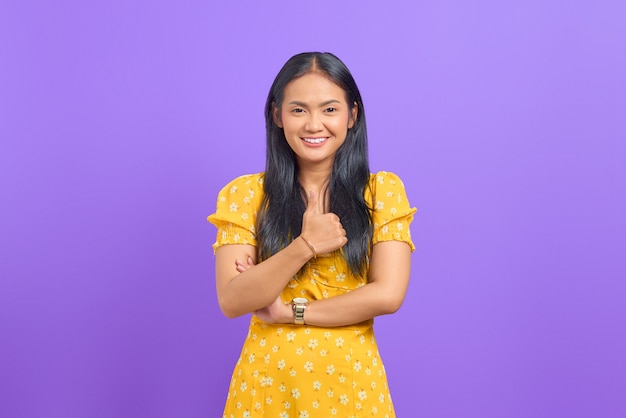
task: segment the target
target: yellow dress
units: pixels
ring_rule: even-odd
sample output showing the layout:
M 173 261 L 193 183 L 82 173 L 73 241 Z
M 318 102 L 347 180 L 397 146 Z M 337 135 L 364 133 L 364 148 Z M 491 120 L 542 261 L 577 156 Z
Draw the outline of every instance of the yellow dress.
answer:
M 373 330 L 373 320 L 349 326 L 328 328 L 305 325 L 281 324 L 267 324 L 253 315 L 240 357 L 233 372 L 223 418 L 252 418 L 395 417 L 384 368 L 378 350 Z M 218 227 L 214 251 L 221 245 L 234 244 L 256 245 L 255 228 L 256 214 L 263 196 L 263 173 L 240 176 L 228 184 L 219 192 L 216 212 L 207 219 Z M 410 207 L 401 181 L 394 173 L 381 172 L 370 175 L 371 193 L 366 192 L 365 199 L 374 208 L 373 217 L 374 228 L 373 243 L 392 240 L 406 241 L 414 251 L 409 228 L 416 209 Z M 287 284 L 280 297 L 287 302 L 298 296 L 313 300 L 337 296 L 366 284 L 367 278 L 352 275 L 344 259 L 337 252 L 312 260 Z

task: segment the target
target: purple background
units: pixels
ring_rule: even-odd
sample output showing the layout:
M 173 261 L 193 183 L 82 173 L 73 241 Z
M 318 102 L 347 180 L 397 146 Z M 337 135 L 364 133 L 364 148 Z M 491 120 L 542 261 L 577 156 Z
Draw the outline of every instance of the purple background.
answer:
M 348 64 L 362 89 L 369 125 L 372 170 L 392 170 L 402 176 L 413 205 L 420 208 L 412 229 L 416 245 L 411 285 L 403 308 L 395 315 L 377 319 L 377 332 L 399 417 L 626 417 L 626 4 L 621 1 L 406 1 L 402 2 L 182 1 L 5 1 L 0 4 L 0 417 L 220 417 L 231 371 L 246 332 L 248 318 L 226 320 L 217 308 L 211 246 L 216 231 L 204 218 L 213 211 L 218 190 L 234 176 L 264 169 L 264 101 L 273 77 L 289 55 L 306 50 L 332 50 Z

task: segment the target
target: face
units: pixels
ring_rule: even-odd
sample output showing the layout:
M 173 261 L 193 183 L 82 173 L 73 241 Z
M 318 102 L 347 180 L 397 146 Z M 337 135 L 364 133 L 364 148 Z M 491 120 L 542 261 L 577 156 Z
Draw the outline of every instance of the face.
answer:
M 352 128 L 356 119 L 358 110 L 356 104 L 348 105 L 345 91 L 322 74 L 315 72 L 310 72 L 290 82 L 285 88 L 283 101 L 280 108 L 274 108 L 274 119 L 277 125 L 283 129 L 287 142 L 296 155 L 300 168 L 309 167 L 317 167 L 331 169 L 336 152 L 346 139 L 348 129 Z

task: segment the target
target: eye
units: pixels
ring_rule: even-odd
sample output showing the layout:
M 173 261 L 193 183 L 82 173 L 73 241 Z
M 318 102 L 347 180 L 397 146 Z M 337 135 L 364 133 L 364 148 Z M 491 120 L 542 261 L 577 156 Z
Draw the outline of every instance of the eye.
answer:
M 337 108 L 333 107 L 329 107 L 325 109 L 325 112 L 332 113 L 332 112 L 336 112 L 337 110 Z
M 290 111 L 293 113 L 301 113 L 305 111 L 301 108 L 295 108 Z

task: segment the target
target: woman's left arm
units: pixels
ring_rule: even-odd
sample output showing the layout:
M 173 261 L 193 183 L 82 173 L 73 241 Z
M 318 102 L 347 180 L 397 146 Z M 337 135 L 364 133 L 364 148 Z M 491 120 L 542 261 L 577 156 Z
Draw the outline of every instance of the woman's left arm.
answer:
M 401 307 L 407 291 L 410 276 L 411 256 L 411 248 L 405 241 L 383 241 L 374 245 L 371 256 L 368 284 L 342 295 L 310 302 L 304 313 L 305 324 L 323 327 L 345 326 L 362 322 L 380 315 L 394 313 Z M 290 304 L 285 304 L 278 299 L 271 305 L 256 312 L 256 315 L 266 322 L 281 323 L 293 323 L 293 312 Z

